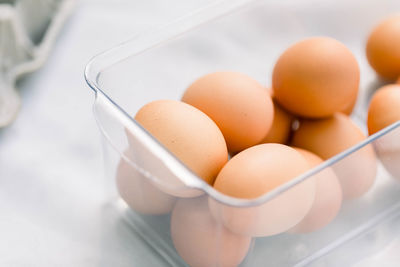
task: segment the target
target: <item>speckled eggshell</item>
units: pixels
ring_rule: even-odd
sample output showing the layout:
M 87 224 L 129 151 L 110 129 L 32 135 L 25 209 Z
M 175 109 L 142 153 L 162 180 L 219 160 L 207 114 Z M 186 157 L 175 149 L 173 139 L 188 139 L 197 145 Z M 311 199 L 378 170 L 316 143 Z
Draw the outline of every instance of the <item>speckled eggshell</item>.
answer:
M 215 123 L 205 114 L 199 110 L 183 102 L 171 100 L 158 100 L 147 104 L 140 109 L 135 116 L 135 120 L 145 129 L 196 174 L 209 184 L 212 185 L 217 175 L 228 159 L 228 153 L 225 141 L 221 132 Z

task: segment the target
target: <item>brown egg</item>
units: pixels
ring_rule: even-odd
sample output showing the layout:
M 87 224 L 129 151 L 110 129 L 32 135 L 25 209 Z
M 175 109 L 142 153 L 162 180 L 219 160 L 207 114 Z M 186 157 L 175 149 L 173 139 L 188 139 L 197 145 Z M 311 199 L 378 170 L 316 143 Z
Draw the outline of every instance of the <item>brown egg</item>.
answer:
M 214 185 L 215 189 L 229 196 L 238 198 L 249 199 L 253 199 L 261 196 L 282 185 L 303 173 L 309 168 L 308 163 L 300 153 L 290 147 L 280 144 L 261 144 L 247 149 L 234 156 L 224 167 L 219 174 Z M 210 199 L 210 210 L 218 221 L 222 221 L 225 226 L 234 232 L 241 234 L 252 236 L 267 236 L 281 233 L 291 228 L 302 220 L 311 208 L 314 199 L 315 191 L 315 181 L 311 179 L 299 184 L 269 201 L 256 206 L 244 208 L 239 208 L 225 205 Z
M 274 115 L 272 125 L 268 133 L 260 143 L 279 143 L 283 144 L 287 143 L 290 135 L 292 122 L 293 122 L 294 118 L 291 114 L 286 111 L 275 101 L 273 101 L 274 109 Z
M 357 144 L 366 138 L 358 126 L 353 123 L 349 117 L 341 113 L 336 113 L 331 117 L 326 119 L 316 120 L 301 120 L 299 129 L 293 135 L 292 145 L 298 147 L 306 149 L 316 154 L 325 160 L 332 157 L 341 152 Z M 332 166 L 341 184 L 344 199 L 351 199 L 361 196 L 369 190 L 375 181 L 377 165 L 375 154 L 372 146 L 368 145 L 349 155 Z
M 182 98 L 183 101 L 199 109 L 208 115 L 218 126 L 221 130 L 225 138 L 229 151 L 234 152 L 238 152 L 246 148 L 259 143 L 269 130 L 272 124 L 273 116 L 273 106 L 271 98 L 267 90 L 255 80 L 244 74 L 233 72 L 216 72 L 204 76 L 200 78 L 187 88 Z
M 400 84 L 400 75 L 399 78 L 397 80 L 397 84 Z
M 179 255 L 183 258 L 186 263 L 192 267 L 207 267 L 211 266 L 232 267 L 237 266 L 243 261 L 249 250 L 251 242 L 251 238 L 235 234 L 216 222 L 211 215 L 207 203 L 207 197 L 198 197 L 200 198 L 185 199 L 179 200 L 176 204 L 171 216 L 171 237 L 174 245 Z
M 371 100 L 368 112 L 368 124 L 369 134 L 372 134 L 400 120 L 400 85 L 386 85 L 379 89 L 374 95 Z M 375 147 L 379 157 L 384 166 L 395 178 L 400 178 L 400 128 L 397 128 L 374 142 Z
M 301 233 L 305 233 L 315 231 L 329 224 L 336 216 L 340 210 L 342 202 L 342 190 L 338 179 L 333 170 L 329 166 L 313 176 L 316 182 L 316 193 L 314 201 L 310 211 L 307 214 L 304 219 L 291 230 L 292 232 Z M 310 168 L 314 168 L 323 162 L 322 159 L 313 153 L 303 149 L 294 148 L 305 157 L 309 164 Z
M 272 80 L 273 84 L 274 96 L 281 105 L 290 112 L 303 117 L 316 118 L 320 118 L 330 116 L 334 113 L 346 109 L 354 102 L 358 92 L 360 73 L 358 64 L 352 53 L 346 46 L 334 39 L 326 37 L 314 37 L 298 42 L 287 49 L 280 57 L 274 67 Z
M 400 120 L 400 85 L 394 84 L 384 86 L 377 91 L 372 98 L 369 106 L 368 115 L 368 122 L 367 120 L 369 135 L 373 134 L 382 129 Z
M 221 132 L 213 121 L 201 111 L 185 103 L 172 100 L 158 100 L 147 104 L 140 109 L 135 117 L 136 121 L 141 125 L 171 152 L 195 173 L 212 186 L 215 178 L 228 159 L 228 154 L 225 141 Z
M 367 41 L 366 52 L 369 63 L 372 67 L 382 78 L 393 81 L 400 76 L 400 15 L 395 15 L 384 20 L 374 28 Z
M 131 209 L 144 214 L 156 215 L 169 213 L 172 209 L 175 203 L 176 198 L 166 194 L 153 185 L 151 181 L 141 173 L 133 166 L 125 160 L 121 158 L 117 168 L 116 179 L 116 183 L 118 191 L 121 197 Z M 129 158 L 132 152 L 127 151 L 123 154 Z
M 356 105 L 357 101 L 357 96 L 356 99 L 355 97 L 351 103 L 349 103 L 349 104 L 346 108 L 342 109 L 341 112 L 349 116 L 351 115 Z

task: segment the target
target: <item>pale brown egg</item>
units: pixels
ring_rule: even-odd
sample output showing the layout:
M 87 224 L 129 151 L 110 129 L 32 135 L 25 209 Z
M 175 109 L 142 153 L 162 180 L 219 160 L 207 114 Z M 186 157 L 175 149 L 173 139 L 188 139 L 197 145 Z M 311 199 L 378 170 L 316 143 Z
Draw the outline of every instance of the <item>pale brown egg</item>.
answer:
M 367 123 L 368 123 L 369 134 L 372 134 L 400 120 L 400 85 L 386 85 L 379 89 L 372 98 L 369 106 Z M 400 178 L 400 129 L 398 128 L 374 142 L 376 150 L 381 161 L 387 170 L 396 178 Z
M 182 98 L 183 101 L 199 109 L 208 115 L 218 126 L 221 130 L 225 138 L 229 151 L 234 152 L 238 152 L 253 145 L 259 143 L 269 130 L 272 124 L 273 116 L 273 106 L 271 98 L 267 90 L 255 80 L 247 75 L 235 72 L 216 72 L 201 77 L 188 87 Z
M 296 233 L 305 233 L 314 231 L 320 229 L 330 223 L 336 216 L 340 210 L 342 202 L 342 190 L 338 179 L 333 170 L 329 166 L 313 176 L 316 182 L 316 195 L 312 206 L 310 210 L 302 221 L 290 230 Z M 314 168 L 323 162 L 323 160 L 315 154 L 306 150 L 298 148 L 294 148 L 305 157 L 309 164 L 310 168 Z
M 135 117 L 136 121 L 142 126 L 190 169 L 205 181 L 211 185 L 214 183 L 215 178 L 228 159 L 228 154 L 226 144 L 222 134 L 218 127 L 209 117 L 199 110 L 183 102 L 171 100 L 158 100 L 147 104 L 138 111 Z
M 366 47 L 366 52 L 368 60 L 373 69 L 384 79 L 393 81 L 400 76 L 400 15 L 395 15 L 384 20 L 374 28 L 368 39 Z
M 351 115 L 356 105 L 357 101 L 357 97 L 355 98 L 354 98 L 352 102 L 348 104 L 349 105 L 345 108 L 341 110 L 341 112 L 349 116 Z
M 146 177 L 136 168 L 124 159 L 121 158 L 117 167 L 116 180 L 117 189 L 121 197 L 130 208 L 140 213 L 155 215 L 166 214 L 170 212 L 175 204 L 176 198 L 161 191 Z M 123 154 L 129 159 L 132 152 L 126 151 Z
M 246 256 L 249 250 L 251 243 L 251 238 L 233 233 L 217 222 L 210 213 L 207 202 L 207 197 L 197 197 L 199 198 L 183 199 L 178 201 L 173 210 L 171 217 L 171 237 L 174 245 L 178 253 L 189 266 L 194 267 L 208 267 L 212 266 L 231 267 L 238 266 Z
M 330 158 L 343 151 L 363 141 L 366 137 L 357 125 L 353 123 L 349 117 L 341 113 L 335 113 L 332 117 L 319 120 L 302 120 L 298 130 L 293 134 L 292 145 L 298 147 L 308 150 L 316 154 L 325 160 Z M 359 197 L 368 191 L 372 186 L 375 180 L 377 168 L 377 164 L 374 151 L 372 145 L 367 145 L 362 148 L 340 160 L 332 166 L 341 184 L 344 199 L 350 199 Z
M 358 64 L 353 54 L 345 45 L 334 39 L 326 37 L 313 37 L 299 42 L 288 48 L 280 57 L 274 67 L 272 80 L 273 84 L 274 96 L 281 105 L 290 112 L 303 117 L 314 118 L 319 118 L 331 116 L 332 114 L 346 109 L 354 102 L 357 97 L 360 77 L 360 72 Z
M 253 199 L 261 196 L 295 178 L 306 171 L 309 167 L 307 162 L 303 156 L 295 150 L 285 145 L 272 143 L 254 146 L 243 151 L 234 156 L 224 167 L 219 174 L 214 184 L 215 189 L 229 196 L 244 199 Z M 295 186 L 269 201 L 256 206 L 243 208 L 228 206 L 210 199 L 210 210 L 218 221 L 222 221 L 225 226 L 234 232 L 241 234 L 252 236 L 266 236 L 278 234 L 286 231 L 294 226 L 301 221 L 311 208 L 314 199 L 315 191 L 315 182 L 312 178 Z
M 373 134 L 382 129 L 400 120 L 400 85 L 393 84 L 381 87 L 373 96 L 370 103 L 368 113 L 368 122 L 367 120 L 369 135 Z
M 277 143 L 286 144 L 289 138 L 291 132 L 291 128 L 294 117 L 280 106 L 277 102 L 273 100 L 274 110 L 274 115 L 272 125 L 268 133 L 260 143 Z

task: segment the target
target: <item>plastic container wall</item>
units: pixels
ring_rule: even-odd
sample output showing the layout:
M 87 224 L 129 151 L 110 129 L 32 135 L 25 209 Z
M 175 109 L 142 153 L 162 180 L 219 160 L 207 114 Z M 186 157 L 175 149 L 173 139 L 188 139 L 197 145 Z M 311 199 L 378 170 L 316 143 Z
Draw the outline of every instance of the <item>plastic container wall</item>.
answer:
M 396 167 L 400 162 L 400 122 L 393 125 L 266 195 L 254 200 L 243 200 L 224 196 L 199 179 L 132 119 L 137 110 L 146 103 L 158 99 L 179 99 L 188 85 L 201 75 L 218 70 L 231 70 L 243 72 L 255 78 L 267 87 L 270 86 L 272 69 L 276 59 L 290 44 L 306 37 L 318 35 L 330 36 L 344 42 L 357 57 L 362 72 L 361 93 L 353 119 L 364 128 L 368 99 L 379 83 L 364 57 L 364 46 L 368 32 L 376 22 L 400 7 L 396 1 L 327 1 L 323 3 L 307 1 L 255 1 L 232 1 L 220 2 L 157 32 L 143 35 L 95 58 L 87 68 L 86 79 L 96 93 L 94 112 L 104 140 L 107 201 L 114 203 L 124 219 L 164 261 L 166 266 L 185 266 L 185 261 L 193 266 L 261 266 L 348 266 L 377 251 L 393 238 L 393 226 L 398 220 L 400 193 L 399 176 Z M 339 213 L 332 223 L 320 230 L 308 233 L 298 233 L 295 228 L 310 210 L 314 200 L 315 181 L 331 170 L 350 179 L 373 175 L 375 180 L 371 189 L 360 198 L 343 201 Z M 354 11 L 362 8 L 363 12 L 355 16 Z M 363 242 L 372 238 L 375 242 Z

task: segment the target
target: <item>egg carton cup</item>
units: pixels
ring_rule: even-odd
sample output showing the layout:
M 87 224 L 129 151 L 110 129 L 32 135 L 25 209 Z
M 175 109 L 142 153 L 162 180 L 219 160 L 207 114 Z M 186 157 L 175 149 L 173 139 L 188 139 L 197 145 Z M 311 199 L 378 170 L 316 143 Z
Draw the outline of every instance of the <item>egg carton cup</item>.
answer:
M 72 0 L 10 0 L 6 1 L 0 1 L 0 128 L 9 125 L 16 117 L 21 105 L 20 97 L 15 86 L 17 80 L 23 75 L 35 71 L 43 65 L 51 49 L 57 35 L 66 19 L 70 13 L 76 1 Z

